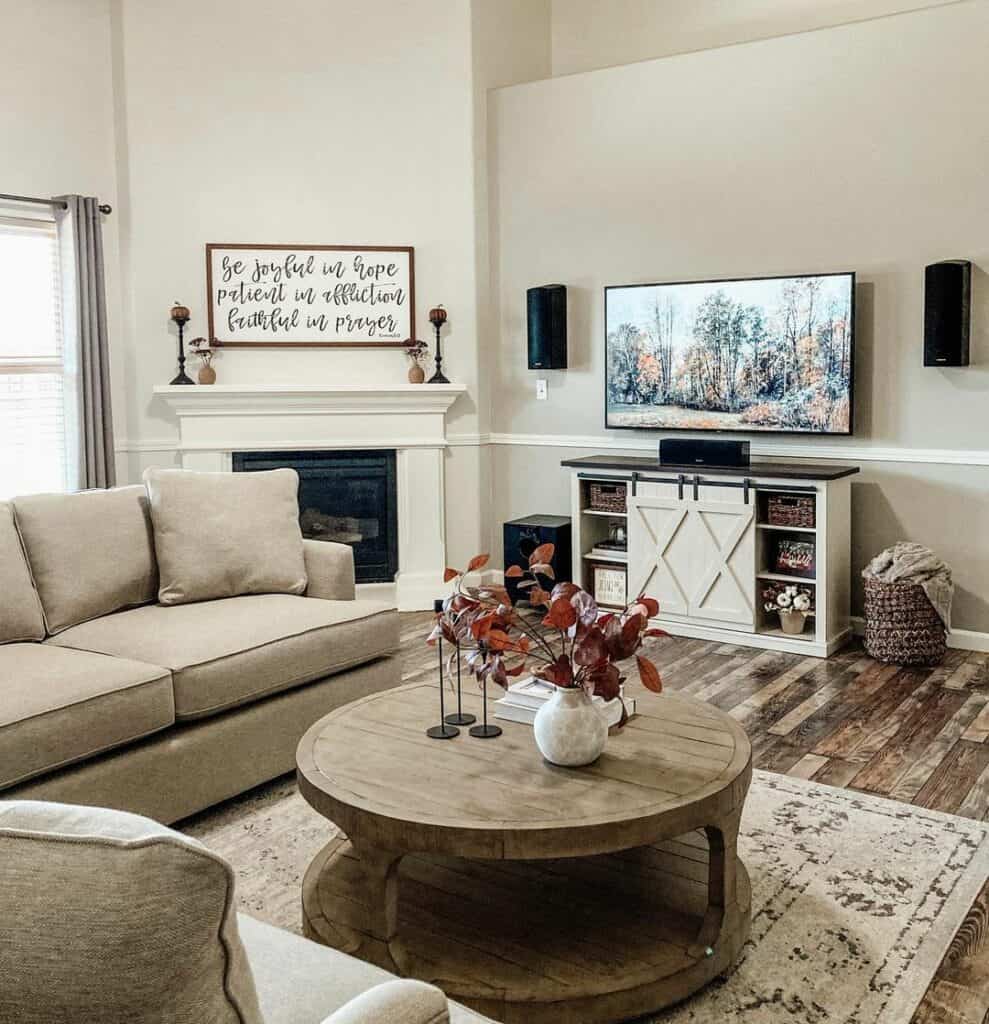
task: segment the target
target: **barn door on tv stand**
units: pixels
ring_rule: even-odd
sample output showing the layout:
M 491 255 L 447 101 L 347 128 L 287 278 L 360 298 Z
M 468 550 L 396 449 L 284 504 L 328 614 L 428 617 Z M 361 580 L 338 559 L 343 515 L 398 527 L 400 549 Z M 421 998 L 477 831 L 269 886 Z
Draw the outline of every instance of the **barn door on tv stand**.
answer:
M 662 614 L 688 615 L 691 584 L 692 543 L 688 504 L 677 499 L 639 493 L 628 501 L 628 595 L 646 594 L 659 602 Z
M 692 589 L 689 605 L 689 617 L 734 624 L 752 631 L 755 627 L 755 548 L 754 505 L 696 501 L 690 503 L 693 545 Z
M 694 500 L 688 491 L 683 498 L 641 493 L 630 499 L 628 532 L 629 556 L 629 595 L 645 593 L 660 602 L 661 614 L 730 625 L 735 628 L 755 629 L 754 589 L 755 559 L 754 505 Z

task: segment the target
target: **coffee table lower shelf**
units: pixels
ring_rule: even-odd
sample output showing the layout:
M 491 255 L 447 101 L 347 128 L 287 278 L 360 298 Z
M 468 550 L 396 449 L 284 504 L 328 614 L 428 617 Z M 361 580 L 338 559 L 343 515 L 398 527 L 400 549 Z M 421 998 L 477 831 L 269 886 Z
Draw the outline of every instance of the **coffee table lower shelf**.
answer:
M 311 863 L 303 884 L 303 919 L 306 936 L 396 973 L 434 983 L 451 997 L 505 1024 L 616 1024 L 681 1001 L 730 968 L 749 933 L 751 908 L 750 882 L 743 864 L 737 860 L 737 901 L 724 909 L 720 932 L 709 948 L 697 943 L 708 908 L 708 845 L 703 831 L 648 846 L 607 855 L 540 861 L 484 861 L 416 854 L 405 855 L 398 868 L 398 924 L 395 936 L 388 944 L 369 935 L 369 888 L 363 867 L 350 843 L 342 836 L 331 841 Z

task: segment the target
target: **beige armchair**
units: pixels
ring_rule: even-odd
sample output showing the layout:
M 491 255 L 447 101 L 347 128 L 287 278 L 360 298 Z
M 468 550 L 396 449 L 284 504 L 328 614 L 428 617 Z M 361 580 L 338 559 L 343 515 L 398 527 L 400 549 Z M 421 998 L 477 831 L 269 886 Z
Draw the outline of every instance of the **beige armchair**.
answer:
M 145 818 L 117 811 L 34 801 L 0 801 L 0 1020 L 31 1024 L 384 1024 L 476 1024 L 486 1019 L 448 1001 L 439 989 L 420 982 L 394 979 L 387 972 L 235 912 L 233 872 L 227 863 L 194 840 Z

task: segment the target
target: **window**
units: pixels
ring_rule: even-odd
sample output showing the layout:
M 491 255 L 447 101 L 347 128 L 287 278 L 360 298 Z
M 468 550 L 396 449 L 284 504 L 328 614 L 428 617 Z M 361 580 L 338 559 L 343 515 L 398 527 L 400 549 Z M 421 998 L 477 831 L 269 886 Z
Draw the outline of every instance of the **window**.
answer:
M 69 468 L 66 453 L 66 388 L 62 338 L 60 273 L 56 226 L 52 220 L 0 217 L 0 356 L 0 499 L 33 492 L 67 490 L 69 485 Z

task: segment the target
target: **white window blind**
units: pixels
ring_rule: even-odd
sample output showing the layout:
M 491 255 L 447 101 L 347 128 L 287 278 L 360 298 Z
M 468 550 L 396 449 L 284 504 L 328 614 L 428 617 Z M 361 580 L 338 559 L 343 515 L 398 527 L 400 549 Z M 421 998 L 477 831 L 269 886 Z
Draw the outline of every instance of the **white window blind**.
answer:
M 60 271 L 56 227 L 53 221 L 0 216 L 0 308 L 5 312 L 0 321 L 0 499 L 33 492 L 66 490 L 68 485 L 65 415 L 65 367 L 63 357 Z

